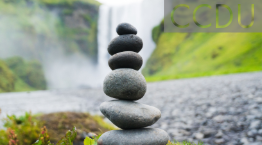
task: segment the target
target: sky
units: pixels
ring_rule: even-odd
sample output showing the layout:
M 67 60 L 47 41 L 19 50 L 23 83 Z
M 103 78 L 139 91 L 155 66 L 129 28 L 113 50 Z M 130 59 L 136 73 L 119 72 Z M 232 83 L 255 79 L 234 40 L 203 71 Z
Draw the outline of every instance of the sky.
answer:
M 143 0 L 96 0 L 104 4 L 111 5 L 121 5 L 131 3 L 142 1 Z

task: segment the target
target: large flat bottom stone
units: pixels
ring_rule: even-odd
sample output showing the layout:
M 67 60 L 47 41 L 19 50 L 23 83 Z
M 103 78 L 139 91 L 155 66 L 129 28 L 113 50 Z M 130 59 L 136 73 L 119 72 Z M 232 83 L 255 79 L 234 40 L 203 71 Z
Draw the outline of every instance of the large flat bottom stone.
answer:
M 98 145 L 166 145 L 168 142 L 169 138 L 168 134 L 164 131 L 160 129 L 152 128 L 142 128 L 144 129 L 125 130 L 119 130 L 109 131 L 105 133 L 100 137 L 98 141 Z

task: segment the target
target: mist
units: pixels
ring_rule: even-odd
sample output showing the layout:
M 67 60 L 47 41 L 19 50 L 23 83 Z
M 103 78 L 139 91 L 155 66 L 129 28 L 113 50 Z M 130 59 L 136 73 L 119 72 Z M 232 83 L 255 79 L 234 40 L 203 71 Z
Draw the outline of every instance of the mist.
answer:
M 41 62 L 49 89 L 88 88 L 93 88 L 102 87 L 104 77 L 111 71 L 107 63 L 110 56 L 107 51 L 107 47 L 111 40 L 117 36 L 116 29 L 118 23 L 127 22 L 135 26 L 138 30 L 138 36 L 142 38 L 144 43 L 144 47 L 140 53 L 144 60 L 143 67 L 155 48 L 155 44 L 152 39 L 151 32 L 153 28 L 160 23 L 163 17 L 163 0 L 146 0 L 138 2 L 122 6 L 115 6 L 103 5 L 98 8 L 93 8 L 87 5 L 81 3 L 71 5 L 71 7 L 63 7 L 59 6 L 45 7 L 35 2 L 29 6 L 26 4 L 20 4 L 27 7 L 16 7 L 17 9 L 13 11 L 9 9 L 0 10 L 0 58 L 4 59 L 13 56 L 19 56 L 29 60 L 35 59 Z M 92 24 L 84 18 L 86 14 L 91 17 L 92 21 L 96 22 L 96 27 L 92 28 Z M 93 36 L 93 39 L 90 40 L 89 36 Z M 95 31 L 94 34 L 88 31 Z
M 64 49 L 64 46 L 67 45 L 66 40 L 61 40 L 58 33 L 59 17 L 58 13 L 55 11 L 51 11 L 40 6 L 40 5 L 36 3 L 29 9 L 18 9 L 11 15 L 6 15 L 4 10 L 1 10 L 0 17 L 0 57 L 4 59 L 15 56 L 20 56 L 28 60 L 36 59 L 36 60 L 40 61 L 43 67 L 48 86 L 48 89 L 82 88 L 97 87 L 102 87 L 102 81 L 99 77 L 98 69 L 92 58 L 88 58 L 87 55 L 76 50 L 70 51 Z

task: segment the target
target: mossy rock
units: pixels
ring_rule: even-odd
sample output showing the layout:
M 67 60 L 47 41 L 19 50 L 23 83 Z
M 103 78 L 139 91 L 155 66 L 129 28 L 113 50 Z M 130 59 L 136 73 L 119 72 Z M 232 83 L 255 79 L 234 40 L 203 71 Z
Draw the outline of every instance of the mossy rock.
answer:
M 12 57 L 5 60 L 5 61 L 9 68 L 22 80 L 31 87 L 36 89 L 39 90 L 43 90 L 47 88 L 47 85 L 44 73 L 42 66 L 40 62 L 36 60 L 29 61 L 25 61 L 23 58 L 19 57 Z
M 53 48 L 64 55 L 80 55 L 91 59 L 94 63 L 97 62 L 98 45 L 97 44 L 97 31 L 99 7 L 100 3 L 95 0 L 20 0 L 14 0 L 10 1 L 0 1 L 0 12 L 6 15 L 1 21 L 0 31 L 5 35 L 4 38 L 9 38 L 5 49 L 9 49 L 21 51 L 30 58 L 35 58 L 39 60 L 43 60 L 48 48 Z M 8 25 L 11 20 L 12 25 Z M 18 48 L 16 45 L 20 44 Z M 32 19 L 36 19 L 33 22 Z
M 153 36 L 157 44 L 156 48 L 146 63 L 146 64 L 142 71 L 147 81 L 157 81 L 173 79 L 187 78 L 227 74 L 258 71 L 262 71 L 262 52 L 261 45 L 262 47 L 261 33 L 164 33 L 160 31 L 161 23 L 154 31 Z
M 11 92 L 15 90 L 15 83 L 16 79 L 14 74 L 13 73 L 9 68 L 4 61 L 0 60 L 0 92 Z
M 47 127 L 51 142 L 55 143 L 61 139 L 64 135 L 66 131 L 67 131 L 73 127 L 77 127 L 78 136 L 77 134 L 76 142 L 83 142 L 83 137 L 82 139 L 81 134 L 86 133 L 94 133 L 98 135 L 110 130 L 115 129 L 116 129 L 114 126 L 104 122 L 102 118 L 98 116 L 93 116 L 87 113 L 66 112 L 62 112 L 58 113 L 55 113 L 45 114 L 38 117 L 36 118 L 43 123 L 43 125 Z

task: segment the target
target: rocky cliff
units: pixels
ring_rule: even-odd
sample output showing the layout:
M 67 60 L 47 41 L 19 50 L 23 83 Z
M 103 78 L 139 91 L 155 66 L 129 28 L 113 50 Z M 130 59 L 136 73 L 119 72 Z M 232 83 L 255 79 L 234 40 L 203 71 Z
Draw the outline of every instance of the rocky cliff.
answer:
M 12 57 L 5 60 L 0 60 L 0 93 L 5 92 L 11 92 L 26 91 L 43 90 L 47 88 L 47 85 L 42 66 L 40 62 L 36 60 L 32 60 L 28 61 L 20 57 Z
M 257 71 L 262 70 L 262 60 L 260 56 L 262 55 L 262 43 L 261 39 L 262 35 L 261 33 L 163 33 L 163 21 L 161 24 L 153 29 L 152 34 L 153 40 L 156 42 L 157 46 L 146 64 L 145 68 L 143 69 L 143 73 L 146 77 L 147 81 L 157 81 L 162 80 L 184 78 L 204 76 L 217 75 L 233 73 Z
M 97 54 L 97 24 L 99 3 L 94 0 L 77 0 L 73 1 L 63 0 L 22 0 L 18 1 L 14 0 L 12 1 L 0 1 L 0 23 L 1 21 L 0 28 L 1 32 L 0 36 L 1 40 L 0 43 L 5 46 L 5 52 L 1 54 L 1 57 L 16 55 L 19 55 L 24 57 L 35 58 L 42 60 L 53 53 L 59 54 L 64 55 L 80 54 L 92 59 L 95 63 Z

